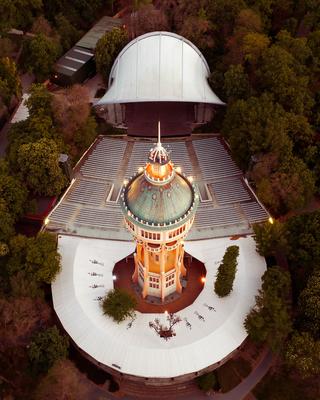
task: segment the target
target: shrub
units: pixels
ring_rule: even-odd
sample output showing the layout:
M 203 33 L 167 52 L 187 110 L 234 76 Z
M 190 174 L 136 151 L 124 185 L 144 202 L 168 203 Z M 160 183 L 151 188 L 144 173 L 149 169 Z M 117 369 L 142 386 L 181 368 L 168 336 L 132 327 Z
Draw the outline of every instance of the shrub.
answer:
M 215 282 L 214 289 L 216 293 L 219 297 L 223 297 L 228 295 L 232 290 L 236 272 L 237 268 L 237 258 L 239 254 L 239 246 L 229 246 L 226 251 L 224 255 L 223 260 L 218 269 L 217 278 Z
M 116 288 L 117 289 L 110 290 L 107 294 L 102 301 L 102 305 L 103 313 L 111 317 L 118 323 L 125 320 L 126 318 L 134 315 L 134 310 L 137 304 L 136 300 L 131 294 L 124 290 Z
M 214 372 L 210 372 L 208 373 L 197 377 L 196 381 L 200 389 L 206 392 L 214 388 L 217 384 L 217 380 L 215 375 Z

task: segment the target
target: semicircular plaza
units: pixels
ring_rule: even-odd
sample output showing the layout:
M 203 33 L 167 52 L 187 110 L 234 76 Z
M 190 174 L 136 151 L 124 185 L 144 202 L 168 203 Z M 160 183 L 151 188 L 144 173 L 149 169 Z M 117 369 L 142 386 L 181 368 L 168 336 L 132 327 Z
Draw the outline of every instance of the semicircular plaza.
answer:
M 62 256 L 63 269 L 52 286 L 54 308 L 64 327 L 73 340 L 81 349 L 100 363 L 110 367 L 124 374 L 147 378 L 172 378 L 200 371 L 222 360 L 235 350 L 245 339 L 247 335 L 243 325 L 244 318 L 253 304 L 261 284 L 261 276 L 265 270 L 265 260 L 256 253 L 253 237 L 240 238 L 234 242 L 227 238 L 190 242 L 186 242 L 186 251 L 200 260 L 205 264 L 207 275 L 203 290 L 193 304 L 178 312 L 181 322 L 175 326 L 176 335 L 166 342 L 149 327 L 149 323 L 158 317 L 165 324 L 166 314 L 145 314 L 137 312 L 134 321 L 127 320 L 117 325 L 110 317 L 103 315 L 99 300 L 104 296 L 106 291 L 113 288 L 114 283 L 112 273 L 114 264 L 134 251 L 134 243 L 84 238 L 62 235 L 59 238 L 59 251 Z M 238 269 L 232 293 L 228 297 L 221 299 L 214 293 L 213 284 L 217 270 L 227 246 L 236 243 L 240 249 Z

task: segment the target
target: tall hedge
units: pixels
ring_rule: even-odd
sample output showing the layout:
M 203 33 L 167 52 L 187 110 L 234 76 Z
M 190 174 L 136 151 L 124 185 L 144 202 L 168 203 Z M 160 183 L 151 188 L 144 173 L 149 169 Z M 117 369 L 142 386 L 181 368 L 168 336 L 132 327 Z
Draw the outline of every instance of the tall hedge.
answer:
M 215 292 L 219 297 L 223 297 L 229 295 L 232 290 L 236 272 L 237 268 L 237 258 L 239 254 L 239 246 L 229 246 L 226 251 L 223 258 L 222 262 L 219 266 L 214 287 Z

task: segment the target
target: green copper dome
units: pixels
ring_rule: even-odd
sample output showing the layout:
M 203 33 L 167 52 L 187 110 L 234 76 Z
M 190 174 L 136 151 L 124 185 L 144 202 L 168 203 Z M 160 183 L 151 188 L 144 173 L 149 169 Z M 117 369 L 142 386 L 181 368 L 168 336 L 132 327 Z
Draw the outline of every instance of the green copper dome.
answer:
M 172 180 L 164 185 L 155 185 L 148 181 L 143 173 L 135 177 L 127 186 L 124 193 L 124 203 L 134 216 L 150 224 L 162 224 L 173 223 L 188 212 L 193 204 L 195 194 L 194 189 L 187 179 L 181 175 L 175 172 Z

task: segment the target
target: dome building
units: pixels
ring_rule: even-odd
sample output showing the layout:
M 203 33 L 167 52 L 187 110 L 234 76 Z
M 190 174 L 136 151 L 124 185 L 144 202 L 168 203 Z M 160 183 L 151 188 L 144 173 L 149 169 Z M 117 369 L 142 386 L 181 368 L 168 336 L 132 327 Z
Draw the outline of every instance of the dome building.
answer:
M 136 241 L 136 251 L 134 255 L 135 268 L 133 276 L 133 281 L 139 284 L 142 289 L 143 299 L 148 295 L 159 297 L 163 301 L 165 297 L 174 292 L 181 293 L 182 289 L 180 278 L 186 275 L 186 269 L 184 265 L 184 239 L 192 225 L 199 200 L 196 188 L 192 182 L 192 177 L 188 178 L 178 172 L 178 168 L 175 168 L 169 154 L 162 145 L 160 139 L 160 122 L 159 125 L 158 142 L 150 151 L 146 165 L 140 172 L 129 181 L 125 183 L 121 197 L 121 205 L 125 218 L 126 225 Z

